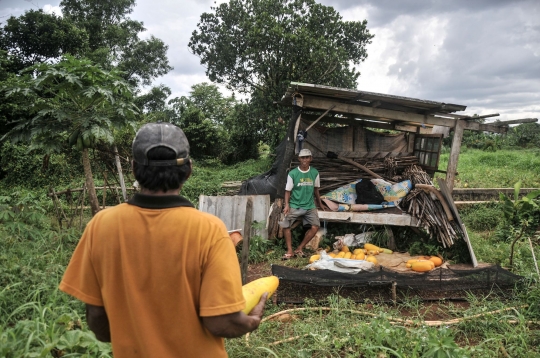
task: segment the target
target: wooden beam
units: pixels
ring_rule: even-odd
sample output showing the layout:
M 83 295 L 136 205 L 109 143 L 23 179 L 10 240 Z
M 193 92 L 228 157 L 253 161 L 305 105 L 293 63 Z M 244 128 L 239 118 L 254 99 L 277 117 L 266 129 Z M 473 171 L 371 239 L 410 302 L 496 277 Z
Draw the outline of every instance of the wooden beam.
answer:
M 456 207 L 452 198 L 452 190 L 447 186 L 442 178 L 437 178 L 437 179 L 441 193 L 449 204 L 450 208 L 454 215 L 462 230 L 464 235 L 464 239 L 468 247 L 473 266 L 473 267 L 477 267 L 478 263 L 467 232 L 466 228 L 461 219 L 458 211 Z
M 333 106 L 329 108 L 312 123 L 309 125 L 305 131 L 307 132 L 310 129 L 320 120 L 333 109 L 334 106 Z
M 347 118 L 325 117 L 320 120 L 320 122 L 339 124 L 351 125 L 360 125 L 366 127 L 382 129 L 395 130 L 399 131 L 406 132 L 416 133 L 418 126 L 413 124 L 400 123 L 392 123 L 391 121 L 385 120 L 388 122 L 381 122 L 373 120 Z M 316 118 L 312 115 L 302 114 L 302 118 L 307 121 L 314 121 Z
M 377 122 L 373 121 L 361 120 L 350 118 L 323 117 L 320 121 L 321 122 L 338 124 L 351 125 L 360 125 L 366 127 L 377 128 L 382 129 L 395 130 L 395 126 L 390 122 Z M 316 116 L 311 115 L 302 114 L 302 118 L 307 121 L 314 121 Z
M 251 237 L 251 229 L 253 214 L 253 198 L 250 196 L 248 196 L 246 204 L 243 239 L 241 257 L 241 273 L 242 283 L 244 286 L 247 282 L 248 265 L 249 257 L 249 249 Z
M 335 104 L 333 111 L 346 114 L 354 114 L 375 119 L 385 119 L 395 121 L 410 122 L 406 124 L 413 124 L 436 125 L 450 127 L 455 127 L 457 119 L 437 117 L 433 115 L 426 115 L 413 113 L 409 113 L 393 110 L 364 106 L 352 103 L 342 103 L 335 100 L 313 96 L 306 95 L 304 98 L 304 108 L 325 110 Z M 491 124 L 484 124 L 472 121 L 468 121 L 464 129 L 479 131 L 485 131 L 497 133 L 507 133 L 505 127 L 496 126 Z
M 409 226 L 418 226 L 417 220 L 413 217 L 407 214 L 397 214 L 365 212 L 342 212 L 322 211 L 318 211 L 319 219 L 324 221 L 348 223 L 357 223 L 379 225 Z
M 456 126 L 454 130 L 454 135 L 449 159 L 447 169 L 446 184 L 451 194 L 453 189 L 454 185 L 455 172 L 457 171 L 458 162 L 463 134 L 466 123 L 468 123 L 463 120 L 458 120 Z
M 325 110 L 335 103 L 334 112 L 350 114 L 355 114 L 373 118 L 384 118 L 399 121 L 438 125 L 454 127 L 456 123 L 456 119 L 438 118 L 432 115 L 425 115 L 413 113 L 408 113 L 397 111 L 370 107 L 352 104 L 350 103 L 342 103 L 325 98 L 306 95 L 304 98 L 304 108 Z
M 490 124 L 497 126 L 503 126 L 513 124 L 531 123 L 535 123 L 539 120 L 536 118 L 524 118 L 522 119 L 513 120 L 505 121 L 499 121 L 491 123 Z
M 472 121 L 466 121 L 466 123 L 464 129 L 471 130 L 480 131 L 484 131 L 503 134 L 507 132 L 508 128 L 503 126 L 498 126 L 491 124 L 484 124 Z
M 496 117 L 500 115 L 499 113 L 495 113 L 493 114 L 484 115 L 478 116 L 470 116 L 466 118 L 468 120 L 481 119 L 493 117 Z
M 399 130 L 400 131 L 416 133 L 417 127 L 418 126 L 411 125 L 399 124 L 395 124 L 394 127 L 395 130 Z

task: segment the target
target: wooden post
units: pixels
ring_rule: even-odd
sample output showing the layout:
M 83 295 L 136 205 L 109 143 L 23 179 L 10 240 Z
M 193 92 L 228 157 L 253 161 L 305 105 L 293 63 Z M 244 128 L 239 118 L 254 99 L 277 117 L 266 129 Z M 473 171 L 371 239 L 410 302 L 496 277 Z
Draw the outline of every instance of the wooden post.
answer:
M 81 200 L 80 220 L 79 226 L 79 230 L 82 230 L 82 223 L 83 217 L 84 205 L 86 190 L 86 182 L 83 186 L 83 190 Z
M 279 225 L 279 221 L 280 221 L 283 208 L 283 199 L 278 198 L 274 202 L 270 209 L 270 213 L 268 217 L 268 239 L 275 239 L 278 237 Z
M 278 166 L 276 183 L 277 189 L 276 198 L 284 198 L 285 192 L 285 186 L 287 178 L 287 170 L 293 158 L 295 149 L 295 144 L 294 139 L 295 133 L 294 133 L 296 121 L 301 114 L 303 108 L 299 106 L 293 106 L 293 111 L 288 130 L 287 134 L 285 151 L 282 163 Z
M 114 145 L 113 149 L 114 151 L 115 161 L 119 176 L 120 186 L 121 186 L 123 198 L 124 202 L 127 202 L 127 196 L 125 183 L 121 165 L 120 160 L 118 153 L 118 151 L 116 145 Z
M 107 172 L 103 172 L 104 182 L 104 186 L 102 196 L 102 209 L 105 209 L 106 204 L 107 188 L 108 184 L 107 179 Z
M 470 255 L 473 267 L 477 267 L 478 263 L 473 249 L 465 226 L 462 221 L 460 217 L 457 209 L 452 198 L 451 192 L 447 186 L 446 187 L 445 181 L 441 178 L 437 178 L 441 192 L 441 193 L 446 200 L 451 210 L 463 233 L 465 242 L 466 242 Z
M 394 251 L 398 248 L 396 246 L 395 239 L 391 226 L 385 225 L 384 224 L 384 228 L 388 239 L 387 244 L 387 248 Z
M 454 135 L 448 164 L 447 168 L 446 181 L 447 186 L 451 194 L 453 189 L 454 185 L 455 174 L 457 171 L 459 157 L 461 145 L 464 129 L 466 122 L 463 120 L 457 120 L 456 125 L 454 129 Z
M 248 262 L 249 258 L 249 250 L 251 234 L 251 228 L 253 212 L 253 198 L 250 196 L 248 196 L 246 204 L 246 210 L 244 227 L 243 234 L 244 232 L 243 238 L 241 258 L 241 269 L 242 283 L 243 285 L 247 283 Z

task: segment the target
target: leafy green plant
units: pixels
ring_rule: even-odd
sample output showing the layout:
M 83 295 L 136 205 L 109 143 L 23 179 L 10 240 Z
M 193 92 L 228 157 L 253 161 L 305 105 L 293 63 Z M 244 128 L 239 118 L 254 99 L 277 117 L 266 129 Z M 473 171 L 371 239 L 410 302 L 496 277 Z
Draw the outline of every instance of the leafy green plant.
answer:
M 521 186 L 521 180 L 514 185 L 514 200 L 512 200 L 502 193 L 500 193 L 500 198 L 502 205 L 504 216 L 507 222 L 511 224 L 519 220 L 519 224 L 518 228 L 511 228 L 514 239 L 512 242 L 510 250 L 510 266 L 512 267 L 513 263 L 514 247 L 516 243 L 523 235 L 528 235 L 526 230 L 530 225 L 531 217 L 540 216 L 540 207 L 535 199 L 540 196 L 540 190 L 536 190 L 528 194 L 520 200 L 519 198 L 519 194 Z
M 258 263 L 263 262 L 268 260 L 268 252 L 273 245 L 274 244 L 270 241 L 261 237 L 261 236 L 256 235 L 251 237 L 250 241 L 249 252 L 249 257 L 248 261 L 251 263 Z

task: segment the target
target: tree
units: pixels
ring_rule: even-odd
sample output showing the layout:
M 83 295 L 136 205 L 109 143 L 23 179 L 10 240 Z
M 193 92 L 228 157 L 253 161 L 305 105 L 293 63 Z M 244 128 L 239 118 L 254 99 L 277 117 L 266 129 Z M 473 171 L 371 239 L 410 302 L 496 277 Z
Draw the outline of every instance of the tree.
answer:
M 223 162 L 229 164 L 258 157 L 258 144 L 260 139 L 250 118 L 250 108 L 247 104 L 239 102 L 233 96 L 229 97 L 224 96 L 216 85 L 207 83 L 200 83 L 192 86 L 188 96 L 178 97 L 168 102 L 172 105 L 171 111 L 173 115 L 169 117 L 183 129 L 190 141 L 192 155 L 196 158 L 217 157 Z
M 365 46 L 370 43 L 373 36 L 368 31 L 366 21 L 343 21 L 341 15 L 331 7 L 319 4 L 312 0 L 233 0 L 211 8 L 213 12 L 203 13 L 188 45 L 193 53 L 200 57 L 201 64 L 206 65 L 206 73 L 210 80 L 220 83 L 224 83 L 232 89 L 251 94 L 253 107 L 258 107 L 260 116 L 266 119 L 261 130 L 276 129 L 272 102 L 280 100 L 291 81 L 305 82 L 349 88 L 355 88 L 360 73 L 349 63 L 359 65 L 367 56 Z
M 9 138 L 14 142 L 30 143 L 30 149 L 42 149 L 48 154 L 59 152 L 68 147 L 82 151 L 82 159 L 92 212 L 94 215 L 99 209 L 89 158 L 89 149 L 94 147 L 97 141 L 113 142 L 113 131 L 131 125 L 134 130 L 136 118 L 139 112 L 134 103 L 132 87 L 120 77 L 119 71 L 106 71 L 87 60 L 79 60 L 67 55 L 57 64 L 40 64 L 28 68 L 13 86 L 4 90 L 7 98 L 23 94 L 27 99 L 27 107 L 33 117 L 20 119 L 10 131 L 0 139 L 2 141 Z
M 175 98 L 169 101 L 175 114 L 175 122 L 181 127 L 190 141 L 191 153 L 194 158 L 219 157 L 221 150 L 225 145 L 227 134 L 223 126 L 224 119 L 235 102 L 234 98 L 224 98 L 217 86 L 206 83 L 192 85 L 189 95 Z
M 47 14 L 40 10 L 29 10 L 19 17 L 10 17 L 1 32 L 0 40 L 0 44 L 5 51 L 12 57 L 12 61 L 19 65 L 15 68 L 11 68 L 13 72 L 32 65 L 60 58 L 64 54 L 78 54 L 86 51 L 86 47 L 88 43 L 88 37 L 86 32 L 80 29 L 69 21 L 54 14 Z
M 88 42 L 89 50 L 85 55 L 108 70 L 115 66 L 123 72 L 123 78 L 135 86 L 142 85 L 149 85 L 153 79 L 169 72 L 172 68 L 169 64 L 166 53 L 168 48 L 161 40 L 152 36 L 146 40 L 141 40 L 138 35 L 146 30 L 141 22 L 130 19 L 128 15 L 132 12 L 135 5 L 135 0 L 113 0 L 109 1 L 93 0 L 61 0 L 60 7 L 65 18 L 83 29 L 87 33 L 89 38 Z
M 136 99 L 136 103 L 138 107 L 146 112 L 162 112 L 167 110 L 167 99 L 171 94 L 171 89 L 163 84 L 151 88 L 148 92 L 138 96 Z

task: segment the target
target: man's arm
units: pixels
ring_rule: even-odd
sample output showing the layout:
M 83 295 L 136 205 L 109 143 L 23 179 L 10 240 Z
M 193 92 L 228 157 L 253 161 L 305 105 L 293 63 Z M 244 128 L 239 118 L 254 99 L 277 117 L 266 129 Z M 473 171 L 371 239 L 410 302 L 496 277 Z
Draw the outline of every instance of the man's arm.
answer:
M 203 325 L 215 336 L 226 338 L 236 338 L 253 331 L 259 326 L 263 315 L 265 302 L 268 294 L 264 292 L 258 304 L 253 308 L 251 312 L 247 315 L 241 311 L 229 314 L 217 316 L 203 317 L 202 318 Z
M 319 189 L 319 187 L 314 187 L 314 192 L 316 200 L 316 206 L 321 209 L 325 209 L 324 208 L 322 205 Z
M 283 212 L 286 216 L 288 214 L 290 210 L 289 203 L 290 198 L 291 194 L 291 191 L 287 191 L 286 189 L 285 193 L 285 197 L 284 200 L 285 204 Z
M 108 317 L 104 307 L 100 306 L 95 306 L 86 304 L 86 317 L 89 328 L 93 331 L 96 337 L 99 341 L 106 342 L 111 342 L 109 323 Z

